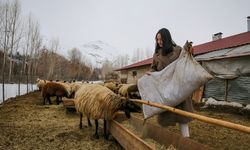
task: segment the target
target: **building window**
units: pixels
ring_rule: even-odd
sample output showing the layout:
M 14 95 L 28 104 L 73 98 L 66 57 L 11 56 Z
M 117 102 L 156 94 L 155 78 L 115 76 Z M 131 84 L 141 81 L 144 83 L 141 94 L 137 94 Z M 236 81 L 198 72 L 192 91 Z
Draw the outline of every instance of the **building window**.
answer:
M 137 76 L 137 71 L 135 69 L 133 72 L 132 70 L 132 75 L 133 77 Z

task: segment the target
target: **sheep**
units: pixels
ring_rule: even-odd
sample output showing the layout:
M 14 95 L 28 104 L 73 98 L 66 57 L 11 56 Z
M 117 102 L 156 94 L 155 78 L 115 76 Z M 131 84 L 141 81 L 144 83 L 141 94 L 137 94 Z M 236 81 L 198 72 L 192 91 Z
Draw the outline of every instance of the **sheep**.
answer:
M 138 87 L 136 84 L 121 84 L 121 85 L 118 91 L 118 94 L 125 97 L 130 98 L 134 98 L 139 99 L 141 98 L 139 94 Z
M 36 82 L 37 80 L 37 86 L 39 90 L 40 91 L 41 91 L 44 85 L 48 82 L 51 82 L 47 80 L 42 80 L 38 78 L 37 78 Z
M 69 97 L 74 97 L 77 90 L 84 84 L 87 84 L 85 83 L 77 83 L 75 82 L 70 84 L 71 90 L 71 96 Z
M 46 98 L 49 102 L 50 105 L 51 103 L 50 97 L 55 96 L 56 96 L 56 100 L 57 104 L 59 104 L 61 100 L 61 99 L 63 96 L 69 98 L 73 97 L 71 95 L 71 87 L 66 83 L 49 82 L 45 84 L 42 89 L 43 103 L 45 106 L 46 102 Z
M 114 81 L 110 82 L 105 82 L 104 85 L 106 87 L 113 91 L 114 93 L 118 94 L 119 87 L 117 86 L 119 85 L 118 82 L 112 82 Z
M 95 120 L 95 131 L 94 138 L 98 139 L 99 138 L 98 131 L 98 119 L 104 119 L 104 135 L 105 139 L 108 139 L 108 135 L 106 131 L 106 123 L 109 119 L 110 120 L 114 118 L 115 111 L 116 112 L 120 110 L 123 110 L 128 118 L 130 118 L 130 112 L 135 111 L 137 112 L 141 109 L 131 101 L 122 97 L 119 96 L 109 89 L 103 86 L 96 84 L 85 84 L 87 85 L 82 85 L 80 89 L 76 92 L 75 97 L 75 106 L 77 111 L 80 115 L 80 129 L 82 129 L 82 114 L 86 115 L 88 119 L 88 124 L 89 122 L 89 118 L 91 118 Z

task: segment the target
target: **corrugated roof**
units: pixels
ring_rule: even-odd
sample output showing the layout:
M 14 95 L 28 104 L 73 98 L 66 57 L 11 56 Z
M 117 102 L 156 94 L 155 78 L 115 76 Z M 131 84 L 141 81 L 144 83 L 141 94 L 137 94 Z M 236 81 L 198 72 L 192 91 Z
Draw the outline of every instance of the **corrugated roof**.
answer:
M 139 67 L 139 66 L 142 67 L 140 66 L 150 65 L 152 62 L 153 58 L 150 58 L 145 60 L 129 65 L 115 70 L 115 71 L 119 71 L 132 68 Z
M 199 61 L 203 61 L 219 59 L 230 58 L 244 56 L 250 56 L 250 44 L 246 44 L 246 45 L 239 46 L 230 48 L 228 48 L 218 51 L 214 51 L 203 54 L 196 56 L 195 57 L 196 60 Z
M 194 46 L 193 45 L 194 51 L 194 55 L 198 55 L 214 51 L 230 48 L 247 44 L 250 44 L 250 31 L 246 32 L 235 35 L 217 40 Z M 132 68 L 141 66 L 150 65 L 152 62 L 152 58 L 151 58 L 144 60 L 127 66 L 114 70 L 117 71 L 118 71 Z
M 228 48 L 234 47 L 250 43 L 250 31 L 246 32 L 239 34 L 228 37 L 213 41 L 198 45 L 194 46 L 194 55 L 204 54 L 205 53 L 209 52 L 223 49 Z

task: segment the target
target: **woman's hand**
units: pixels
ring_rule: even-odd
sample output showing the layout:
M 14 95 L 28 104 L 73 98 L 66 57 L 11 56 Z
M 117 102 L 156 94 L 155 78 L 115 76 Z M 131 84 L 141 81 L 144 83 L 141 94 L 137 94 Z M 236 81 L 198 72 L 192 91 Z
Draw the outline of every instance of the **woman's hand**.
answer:
M 148 75 L 151 75 L 152 72 L 149 71 L 145 73 Z
M 193 54 L 193 47 L 192 46 L 193 42 L 191 40 L 190 42 L 187 40 L 184 46 L 182 47 L 191 54 Z

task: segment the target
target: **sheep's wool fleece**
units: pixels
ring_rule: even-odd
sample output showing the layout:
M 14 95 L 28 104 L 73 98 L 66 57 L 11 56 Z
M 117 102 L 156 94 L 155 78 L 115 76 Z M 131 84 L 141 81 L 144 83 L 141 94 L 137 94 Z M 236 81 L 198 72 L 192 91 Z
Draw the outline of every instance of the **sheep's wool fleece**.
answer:
M 84 84 L 80 83 L 71 83 L 70 85 L 72 93 L 73 92 L 75 92 Z
M 112 82 L 107 82 L 109 83 L 106 83 L 103 85 L 113 91 L 115 91 L 117 89 L 116 84 Z
M 71 92 L 72 92 L 71 87 L 69 83 L 64 83 L 58 82 L 58 84 L 62 85 L 66 90 L 67 91 L 67 95 L 70 96 Z
M 102 119 L 109 120 L 113 119 L 114 115 L 114 114 L 118 109 L 122 103 L 121 102 L 120 97 L 114 93 L 109 89 L 106 87 L 96 84 L 84 84 L 86 85 L 82 85 L 80 89 L 76 92 L 75 98 L 75 102 L 76 110 L 83 113 L 88 117 L 94 119 Z

